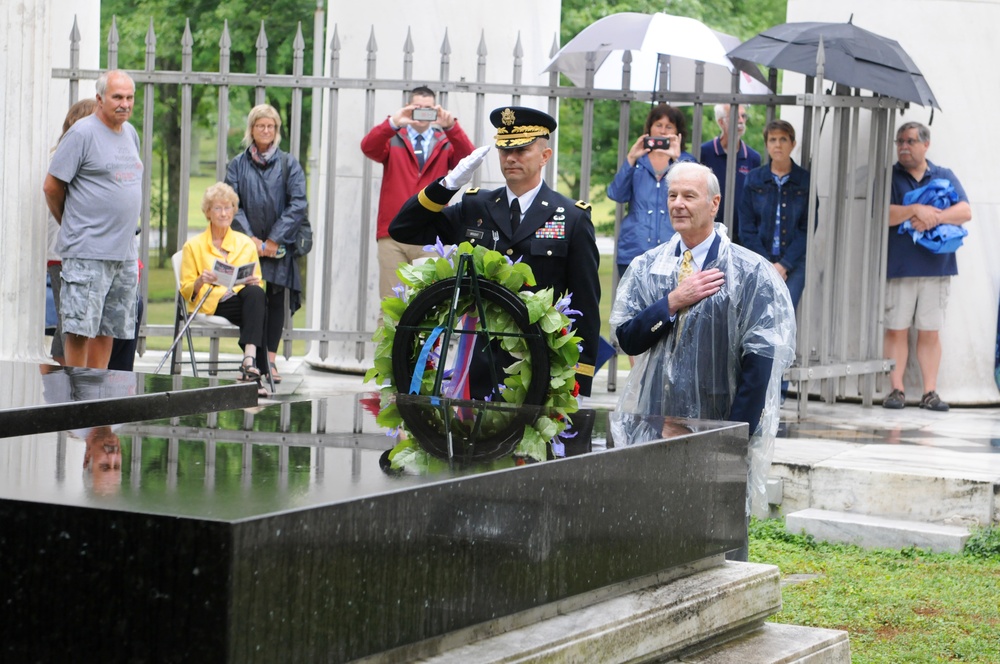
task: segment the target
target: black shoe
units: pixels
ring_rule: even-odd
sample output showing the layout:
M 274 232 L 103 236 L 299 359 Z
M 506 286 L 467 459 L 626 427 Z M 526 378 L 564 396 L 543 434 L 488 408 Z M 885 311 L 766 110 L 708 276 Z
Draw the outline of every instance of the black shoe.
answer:
M 882 407 L 889 409 L 903 409 L 905 406 L 905 395 L 903 391 L 898 389 L 894 389 L 883 401 Z M 923 407 L 923 402 L 920 406 Z
M 924 394 L 920 403 L 920 408 L 942 412 L 949 410 L 949 404 L 941 400 L 938 394 L 933 390 Z
M 255 359 L 251 356 L 245 356 L 239 368 L 240 376 L 236 379 L 241 382 L 255 382 L 259 383 L 261 378 L 261 374 L 256 364 Z

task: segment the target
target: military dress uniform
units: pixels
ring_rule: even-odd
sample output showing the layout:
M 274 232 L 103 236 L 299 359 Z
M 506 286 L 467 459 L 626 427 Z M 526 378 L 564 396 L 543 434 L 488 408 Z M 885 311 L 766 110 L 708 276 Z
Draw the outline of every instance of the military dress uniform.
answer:
M 514 261 L 520 260 L 531 267 L 536 281 L 535 290 L 551 287 L 556 300 L 567 292 L 572 294 L 572 308 L 581 312 L 575 323 L 575 331 L 584 340 L 576 375 L 583 395 L 589 395 L 596 361 L 600 326 L 600 287 L 598 274 L 599 258 L 589 204 L 572 200 L 550 189 L 544 182 L 515 231 L 512 227 L 506 187 L 488 191 L 477 188 L 468 189 L 456 205 L 447 206 L 455 192 L 445 187 L 442 180 L 430 185 L 406 201 L 389 227 L 390 236 L 400 242 L 415 244 L 433 244 L 437 238 L 450 245 L 465 241 L 501 252 Z M 532 109 L 516 109 L 518 117 L 528 122 L 537 116 L 527 114 L 528 110 L 551 121 L 551 131 L 556 123 L 546 115 Z M 497 144 L 502 150 L 511 139 L 497 135 Z

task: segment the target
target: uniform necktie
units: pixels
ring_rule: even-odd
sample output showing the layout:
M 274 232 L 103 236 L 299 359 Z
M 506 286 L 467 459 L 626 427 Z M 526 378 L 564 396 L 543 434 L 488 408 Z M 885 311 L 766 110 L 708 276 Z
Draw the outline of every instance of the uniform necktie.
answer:
M 683 256 L 678 275 L 678 284 L 694 273 L 693 258 L 691 250 L 686 250 L 683 252 Z
M 422 169 L 425 162 L 425 158 L 423 146 L 424 137 L 419 133 L 415 138 L 414 152 L 417 158 L 418 168 Z
M 511 203 L 510 208 L 510 221 L 512 233 L 517 231 L 521 218 L 521 212 L 519 202 L 517 198 L 514 198 Z

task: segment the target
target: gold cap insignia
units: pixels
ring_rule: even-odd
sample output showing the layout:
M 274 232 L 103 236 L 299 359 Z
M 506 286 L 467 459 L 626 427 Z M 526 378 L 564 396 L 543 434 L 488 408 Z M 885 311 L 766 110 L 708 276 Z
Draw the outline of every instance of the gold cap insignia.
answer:
M 508 107 L 503 110 L 501 114 L 501 120 L 504 125 L 508 126 L 512 126 L 515 122 L 515 114 L 513 110 Z

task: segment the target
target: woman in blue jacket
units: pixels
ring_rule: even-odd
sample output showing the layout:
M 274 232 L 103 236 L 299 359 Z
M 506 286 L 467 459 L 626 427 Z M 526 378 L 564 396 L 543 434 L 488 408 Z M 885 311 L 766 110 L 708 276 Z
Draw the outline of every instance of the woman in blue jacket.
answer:
M 747 175 L 739 208 L 739 234 L 742 245 L 769 260 L 785 282 L 796 310 L 805 285 L 806 244 L 807 240 L 810 174 L 791 159 L 791 153 L 796 144 L 794 127 L 786 121 L 774 120 L 765 127 L 764 138 L 770 162 L 750 171 Z
M 303 169 L 297 160 L 279 149 L 281 122 L 277 110 L 266 103 L 250 109 L 243 144 L 247 148 L 229 163 L 225 180 L 237 193 L 240 203 L 232 227 L 251 237 L 258 251 L 267 297 L 267 343 L 271 377 L 276 384 L 282 381 L 274 366 L 285 318 L 285 293 L 287 288 L 291 314 L 300 308 L 302 285 L 294 249 L 297 233 L 307 213 L 306 184 Z
M 620 277 L 635 257 L 669 240 L 674 233 L 667 207 L 667 189 L 664 176 L 673 163 L 687 161 L 696 161 L 692 155 L 684 151 L 686 129 L 684 115 L 677 109 L 663 103 L 652 108 L 645 123 L 644 132 L 631 147 L 622 166 L 607 189 L 608 197 L 616 202 L 628 204 L 628 214 L 622 219 L 617 245 L 617 264 Z M 650 138 L 665 138 L 670 142 L 665 149 L 651 146 Z

